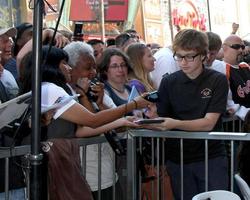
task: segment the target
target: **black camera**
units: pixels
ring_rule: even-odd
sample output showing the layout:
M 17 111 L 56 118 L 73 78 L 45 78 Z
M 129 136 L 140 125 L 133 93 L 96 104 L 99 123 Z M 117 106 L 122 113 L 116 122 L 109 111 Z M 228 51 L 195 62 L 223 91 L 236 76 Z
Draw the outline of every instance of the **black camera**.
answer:
M 92 80 L 91 78 L 90 85 L 90 86 L 86 94 L 89 100 L 94 101 L 92 102 L 96 102 L 98 98 L 98 96 L 96 96 L 94 91 L 92 91 L 91 86 L 96 85 L 97 85 L 98 82 L 100 82 L 98 78 L 93 78 Z
M 153 102 L 151 103 L 155 103 L 158 102 L 159 98 L 158 91 L 154 91 L 149 93 L 144 97 L 147 101 Z
M 125 155 L 126 153 L 126 140 L 121 138 L 117 135 L 115 130 L 111 130 L 104 134 L 111 147 L 116 154 L 117 155 Z
M 245 62 L 249 64 L 250 62 L 250 54 L 245 54 L 243 57 L 243 62 Z

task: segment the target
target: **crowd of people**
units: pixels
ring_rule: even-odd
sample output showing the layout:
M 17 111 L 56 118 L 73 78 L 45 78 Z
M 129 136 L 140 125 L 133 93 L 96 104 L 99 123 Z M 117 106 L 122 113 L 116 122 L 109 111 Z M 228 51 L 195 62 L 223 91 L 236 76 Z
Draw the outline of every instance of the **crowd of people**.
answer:
M 202 32 L 192 29 L 180 30 L 175 37 L 172 46 L 162 48 L 160 44 L 146 44 L 135 30 L 128 30 L 120 34 L 114 39 L 106 42 L 96 39 L 86 41 L 76 41 L 70 32 L 57 31 L 53 47 L 49 47 L 54 29 L 43 29 L 42 37 L 43 45 L 41 52 L 42 57 L 41 72 L 41 103 L 48 106 L 52 105 L 61 97 L 79 94 L 78 99 L 73 99 L 58 109 L 50 111 L 42 115 L 42 119 L 46 118 L 46 123 L 42 122 L 42 140 L 61 138 L 92 137 L 122 127 L 142 128 L 134 121 L 138 118 L 162 118 L 164 122 L 143 127 L 158 130 L 211 131 L 223 131 L 222 120 L 223 115 L 238 116 L 241 120 L 249 121 L 250 75 L 249 62 L 246 58 L 249 53 L 246 46 L 247 42 L 237 36 L 235 31 L 222 42 L 218 34 L 211 32 Z M 24 23 L 14 28 L 0 28 L 0 99 L 2 103 L 30 91 L 32 87 L 32 60 L 34 56 L 32 49 L 32 24 Z M 205 189 L 204 162 L 204 142 L 193 140 L 185 140 L 183 145 L 184 153 L 184 177 L 183 182 L 184 199 L 188 200 Z M 228 163 L 224 141 L 209 141 L 208 190 L 228 189 Z M 171 183 L 175 199 L 181 199 L 180 174 L 180 145 L 177 139 L 168 139 L 166 143 L 166 166 L 171 178 Z M 112 171 L 113 162 L 111 146 L 107 142 L 101 146 L 101 199 L 112 199 L 113 176 Z M 94 199 L 98 199 L 98 184 L 97 171 L 98 149 L 97 145 L 88 145 L 86 156 L 86 179 L 91 189 Z M 18 199 L 25 199 L 23 189 L 25 185 L 20 167 L 13 161 L 11 165 L 10 188 L 14 195 L 18 195 Z M 120 200 L 124 198 L 122 175 L 118 170 L 115 183 L 116 191 L 116 199 Z M 30 122 L 22 129 L 26 132 L 15 144 L 30 144 Z M 155 103 L 149 102 L 143 98 L 146 94 L 158 90 L 159 100 Z M 1 172 L 0 191 L 4 193 L 4 170 Z M 140 95 L 129 101 L 130 94 L 133 89 L 137 90 Z M 2 146 L 8 146 L 4 134 L 0 134 Z M 240 167 L 243 178 L 249 178 L 245 171 L 246 167 Z M 245 152 L 249 145 L 245 142 L 241 149 Z M 5 169 L 3 159 L 0 163 L 1 169 Z M 239 166 L 246 166 L 241 158 Z

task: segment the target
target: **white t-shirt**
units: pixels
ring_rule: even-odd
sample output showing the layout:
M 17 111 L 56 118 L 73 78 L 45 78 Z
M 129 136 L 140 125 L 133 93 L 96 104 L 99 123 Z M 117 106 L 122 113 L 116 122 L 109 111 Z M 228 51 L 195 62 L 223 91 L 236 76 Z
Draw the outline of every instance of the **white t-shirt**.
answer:
M 113 157 L 113 151 L 109 144 L 107 143 L 102 143 L 101 148 L 101 189 L 105 189 L 112 186 L 113 184 L 113 165 L 114 161 L 112 155 Z M 92 191 L 97 191 L 98 189 L 98 144 L 93 144 L 95 145 L 91 145 L 87 146 L 86 161 L 86 179 Z M 116 173 L 116 175 L 116 181 L 118 178 Z
M 224 73 L 222 74 L 226 75 L 226 65 L 224 61 L 217 60 L 213 60 L 215 61 L 213 62 L 211 67 L 208 67 L 219 72 Z
M 92 144 L 94 145 L 89 145 L 87 146 L 86 155 L 86 179 L 92 191 L 97 191 L 98 189 L 98 144 Z M 112 177 L 113 169 L 112 171 L 113 166 L 113 162 L 114 162 L 112 158 L 113 151 L 109 144 L 107 143 L 102 143 L 101 148 L 101 189 L 104 189 L 109 187 L 113 185 L 113 175 Z M 108 95 L 104 93 L 103 100 L 103 104 L 108 107 L 111 108 L 117 107 L 116 106 L 113 101 Z M 68 86 L 71 90 L 72 94 L 76 94 L 72 87 L 69 84 Z M 117 181 L 117 177 L 116 175 L 116 179 Z
M 53 83 L 45 82 L 43 82 L 42 85 L 41 100 L 41 104 L 44 106 L 50 106 L 54 104 L 57 100 L 58 98 L 66 96 L 69 96 L 69 94 L 62 88 L 58 86 Z M 72 100 L 65 104 L 61 107 L 57 109 L 53 117 L 55 119 L 57 119 L 59 117 L 68 109 L 77 102 L 73 99 Z
M 113 108 L 117 107 L 113 101 L 111 97 L 104 92 L 103 100 L 103 104 L 109 108 Z
M 105 189 L 112 186 L 113 184 L 113 165 L 114 161 L 112 155 L 113 157 L 113 151 L 109 144 L 107 143 L 102 143 L 101 148 L 101 189 Z M 88 147 L 87 145 L 86 162 L 86 179 L 92 191 L 97 191 L 98 189 L 98 145 L 89 145 Z M 103 102 L 103 104 L 110 108 L 115 108 L 116 106 L 113 101 L 108 95 L 104 93 Z M 118 178 L 117 173 L 116 175 L 116 181 Z
M 163 48 L 162 48 L 154 54 L 154 58 L 156 59 L 155 64 L 155 68 L 151 73 L 152 80 L 155 86 L 158 88 L 162 79 L 163 75 L 167 74 L 166 73 L 170 74 L 179 70 L 180 70 L 179 66 L 173 58 L 173 53 L 171 49 L 167 47 Z

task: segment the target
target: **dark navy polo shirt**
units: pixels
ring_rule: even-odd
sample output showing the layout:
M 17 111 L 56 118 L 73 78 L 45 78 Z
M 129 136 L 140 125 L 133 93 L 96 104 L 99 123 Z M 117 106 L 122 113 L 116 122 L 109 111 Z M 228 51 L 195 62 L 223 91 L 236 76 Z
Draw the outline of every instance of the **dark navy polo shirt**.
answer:
M 178 71 L 170 75 L 163 78 L 159 88 L 159 96 L 160 100 L 157 104 L 157 111 L 159 116 L 164 117 L 168 117 L 181 120 L 192 120 L 202 118 L 208 113 L 223 113 L 226 111 L 226 107 L 228 90 L 228 83 L 225 75 L 216 71 L 209 69 L 204 69 L 202 73 L 195 79 L 191 79 L 182 71 Z M 198 140 L 184 140 L 184 162 L 186 163 L 204 160 L 204 141 Z M 179 140 L 175 139 L 167 139 L 166 152 L 167 159 L 169 159 L 175 162 L 179 162 L 180 156 Z M 221 155 L 224 155 L 224 146 L 222 142 L 218 141 L 211 141 L 209 143 L 209 158 Z M 222 131 L 222 123 L 219 119 L 213 131 Z

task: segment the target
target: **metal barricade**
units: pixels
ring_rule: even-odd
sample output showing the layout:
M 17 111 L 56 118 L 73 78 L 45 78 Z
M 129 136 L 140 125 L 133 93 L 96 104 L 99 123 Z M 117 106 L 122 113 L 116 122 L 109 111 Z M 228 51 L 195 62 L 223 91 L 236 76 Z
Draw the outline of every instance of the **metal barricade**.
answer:
M 205 165 L 205 178 L 206 182 L 204 190 L 207 191 L 208 189 L 208 140 L 220 140 L 229 141 L 231 146 L 230 163 L 230 190 L 233 191 L 234 175 L 234 161 L 235 157 L 234 150 L 234 141 L 246 141 L 250 140 L 250 134 L 244 133 L 222 132 L 194 132 L 172 131 L 162 131 L 140 130 L 129 130 L 130 140 L 128 143 L 131 149 L 136 149 L 136 140 L 143 138 L 156 138 L 157 143 L 156 151 L 159 156 L 159 139 L 175 138 L 180 140 L 180 148 L 181 156 L 180 154 L 181 162 L 180 160 L 181 170 L 181 194 L 183 200 L 183 154 L 186 154 L 183 151 L 183 139 L 195 139 L 204 140 L 205 146 L 205 159 L 204 157 Z M 129 164 L 127 165 L 132 167 L 129 170 L 128 176 L 129 185 L 131 185 L 131 190 L 130 196 L 132 200 L 140 199 L 141 193 L 140 195 L 141 190 L 138 191 L 138 187 L 136 185 L 138 182 L 137 177 L 135 173 L 136 169 L 136 164 L 137 155 L 135 151 L 131 151 L 129 157 L 130 157 L 131 165 Z M 157 180 L 158 178 L 157 186 L 159 192 L 159 162 L 157 159 Z M 157 200 L 161 199 L 160 198 L 160 194 L 158 191 Z
M 107 142 L 106 138 L 104 136 L 100 136 L 98 137 L 88 138 L 84 138 L 78 139 L 78 142 L 80 146 L 81 165 L 82 167 L 83 174 L 86 178 L 87 168 L 87 162 L 86 160 L 88 152 L 88 147 L 95 145 L 95 146 L 97 149 L 97 158 L 98 156 L 97 163 L 97 173 L 96 173 L 98 180 L 98 200 L 101 200 L 101 187 L 102 179 L 101 181 L 102 173 L 102 154 L 103 156 L 104 152 L 102 152 L 102 145 Z M 112 150 L 111 158 L 112 162 L 112 178 L 113 176 L 112 193 L 113 199 L 115 199 L 116 193 L 115 186 L 117 181 L 116 174 L 116 168 L 115 164 L 116 158 L 115 159 L 115 154 Z
M 80 151 L 82 171 L 83 175 L 86 177 L 87 168 L 86 165 L 86 161 L 87 147 L 91 145 L 97 145 L 97 152 L 98 156 L 97 165 L 98 170 L 97 171 L 96 176 L 98 176 L 98 200 L 101 200 L 101 175 L 102 171 L 101 164 L 101 152 L 102 144 L 107 142 L 104 136 L 100 136 L 98 137 L 77 139 L 78 142 L 80 146 Z M 24 146 L 19 146 L 10 148 L 4 147 L 0 148 L 0 159 L 5 159 L 5 199 L 8 200 L 9 198 L 9 158 L 19 156 L 28 156 L 30 152 L 30 145 L 26 145 Z M 115 167 L 115 154 L 116 153 L 112 152 L 111 159 L 114 162 L 112 163 L 113 169 L 113 189 L 112 196 L 113 194 L 113 199 L 115 199 L 116 192 L 114 186 L 117 180 L 116 176 Z M 26 184 L 26 198 L 29 199 L 29 176 L 27 176 Z M 26 175 L 29 175 L 29 173 L 26 173 Z
M 0 159 L 4 159 L 5 161 L 5 181 L 4 179 L 5 185 L 5 199 L 8 200 L 9 198 L 9 159 L 13 157 L 19 156 L 23 156 L 28 154 L 30 151 L 30 146 L 28 145 L 24 146 L 11 147 L 9 148 L 7 147 L 1 147 L 0 150 Z M 25 189 L 28 190 L 29 188 Z M 27 198 L 28 200 L 28 197 Z
M 207 183 L 208 177 L 208 140 L 221 140 L 228 141 L 230 154 L 230 179 L 231 181 L 230 190 L 233 191 L 233 177 L 235 169 L 234 170 L 235 162 L 234 164 L 235 152 L 235 141 L 243 141 L 250 140 L 250 135 L 243 133 L 222 132 L 222 134 L 214 135 L 209 132 L 193 132 L 171 131 L 164 131 L 138 130 L 131 129 L 126 132 L 128 136 L 127 141 L 127 154 L 126 158 L 127 178 L 126 188 L 122 188 L 126 191 L 126 199 L 133 200 L 141 199 L 142 178 L 137 164 L 138 158 L 138 152 L 143 152 L 143 146 L 142 139 L 147 138 L 151 141 L 152 147 L 151 145 L 152 156 L 151 164 L 156 166 L 157 188 L 157 200 L 160 200 L 160 189 L 161 183 L 159 178 L 160 176 L 160 165 L 165 165 L 165 155 L 164 142 L 160 142 L 168 138 L 176 138 L 180 140 L 181 164 L 181 178 L 182 182 L 181 186 L 182 198 L 183 196 L 183 153 L 183 139 L 197 139 L 204 140 L 205 146 L 205 178 L 206 182 L 204 191 L 208 191 L 208 187 Z M 100 136 L 98 137 L 77 139 L 81 150 L 81 163 L 83 175 L 86 176 L 86 164 L 87 147 L 90 145 L 97 145 L 97 152 L 98 156 L 97 161 L 98 168 L 97 172 L 98 182 L 98 200 L 101 200 L 101 186 L 102 162 L 101 155 L 103 143 L 107 142 L 104 136 Z M 30 150 L 30 146 L 22 146 L 11 148 L 0 149 L 0 158 L 4 158 L 6 160 L 5 192 L 5 199 L 9 199 L 8 175 L 9 163 L 9 158 L 11 157 L 29 154 Z M 240 132 L 242 127 L 241 122 L 236 120 L 224 120 L 224 124 L 228 131 L 232 130 L 236 132 Z M 112 193 L 113 199 L 116 199 L 116 188 L 114 187 L 117 181 L 116 172 L 116 164 L 115 166 L 116 158 L 115 153 L 112 154 L 113 165 L 113 188 Z M 157 159 L 153 159 L 155 152 Z M 29 191 L 29 185 L 27 185 L 27 191 Z M 238 122 L 238 126 L 234 124 Z M 152 191 L 154 186 L 152 184 Z M 162 152 L 160 154 L 160 148 Z

